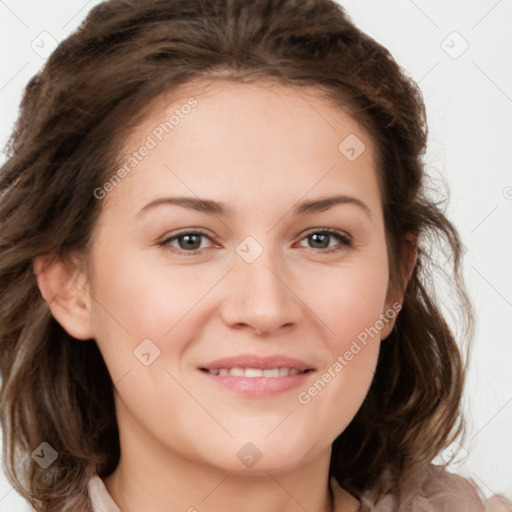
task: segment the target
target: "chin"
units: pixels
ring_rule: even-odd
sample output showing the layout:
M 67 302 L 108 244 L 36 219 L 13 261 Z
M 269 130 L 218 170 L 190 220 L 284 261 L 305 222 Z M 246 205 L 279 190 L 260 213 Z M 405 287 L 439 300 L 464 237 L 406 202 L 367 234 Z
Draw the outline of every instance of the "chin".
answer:
M 290 436 L 276 435 L 274 440 L 271 433 L 268 439 L 255 439 L 248 436 L 242 441 L 238 438 L 229 442 L 229 446 L 220 446 L 216 443 L 216 453 L 208 452 L 211 457 L 210 463 L 227 471 L 243 475 L 250 474 L 260 474 L 264 475 L 268 473 L 282 473 L 293 470 L 307 462 L 307 455 L 311 455 L 311 451 L 305 449 L 305 443 L 297 441 L 287 444 L 283 443 L 283 439 L 290 439 Z

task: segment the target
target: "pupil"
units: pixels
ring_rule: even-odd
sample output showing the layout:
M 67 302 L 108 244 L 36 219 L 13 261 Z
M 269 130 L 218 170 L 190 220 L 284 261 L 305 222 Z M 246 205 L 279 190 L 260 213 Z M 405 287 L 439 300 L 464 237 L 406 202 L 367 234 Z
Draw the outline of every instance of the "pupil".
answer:
M 198 235 L 193 234 L 191 235 L 185 235 L 180 238 L 182 238 L 188 241 L 184 244 L 186 246 L 183 248 L 195 248 L 197 247 L 193 247 L 194 243 L 193 237 L 198 237 Z M 196 242 L 197 244 L 197 239 Z

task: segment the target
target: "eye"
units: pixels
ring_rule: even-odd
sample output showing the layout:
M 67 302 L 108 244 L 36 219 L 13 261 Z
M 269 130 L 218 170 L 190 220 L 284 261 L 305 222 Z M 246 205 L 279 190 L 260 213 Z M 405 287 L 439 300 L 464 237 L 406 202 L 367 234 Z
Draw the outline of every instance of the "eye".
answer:
M 318 228 L 314 231 L 310 231 L 302 240 L 309 240 L 312 244 L 312 249 L 318 249 L 323 253 L 330 253 L 340 250 L 344 247 L 348 247 L 352 246 L 352 241 L 350 237 L 340 231 L 328 228 L 319 230 Z M 165 239 L 158 243 L 159 246 L 168 248 L 174 252 L 180 254 L 197 255 L 201 254 L 201 239 L 205 238 L 212 241 L 212 238 L 204 232 L 200 231 L 187 231 L 172 236 Z M 336 246 L 331 246 L 329 242 L 334 238 L 341 242 Z M 178 246 L 172 244 L 177 242 Z
M 328 228 L 323 229 L 309 232 L 303 240 L 308 240 L 313 244 L 313 248 L 322 250 L 320 252 L 328 253 L 340 250 L 344 247 L 352 247 L 352 242 L 351 238 L 342 232 Z M 340 242 L 342 247 L 338 246 L 330 246 L 329 243 L 334 236 Z
M 201 236 L 212 240 L 206 233 L 199 231 L 192 231 L 188 232 L 179 233 L 158 243 L 159 246 L 168 247 L 172 250 L 180 254 L 200 254 L 201 252 L 200 248 L 201 244 Z M 178 244 L 178 247 L 171 245 L 175 240 Z

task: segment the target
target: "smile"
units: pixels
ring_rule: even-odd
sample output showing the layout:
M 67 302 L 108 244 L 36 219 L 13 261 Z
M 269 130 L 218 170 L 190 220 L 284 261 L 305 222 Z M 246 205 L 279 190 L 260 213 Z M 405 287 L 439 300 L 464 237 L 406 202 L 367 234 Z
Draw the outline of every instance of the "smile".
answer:
M 292 376 L 305 373 L 310 370 L 299 370 L 295 368 L 284 367 L 267 369 L 253 368 L 243 368 L 236 367 L 232 368 L 206 369 L 201 370 L 211 374 L 223 376 L 229 375 L 239 377 L 247 377 L 251 378 L 264 377 L 275 378 Z

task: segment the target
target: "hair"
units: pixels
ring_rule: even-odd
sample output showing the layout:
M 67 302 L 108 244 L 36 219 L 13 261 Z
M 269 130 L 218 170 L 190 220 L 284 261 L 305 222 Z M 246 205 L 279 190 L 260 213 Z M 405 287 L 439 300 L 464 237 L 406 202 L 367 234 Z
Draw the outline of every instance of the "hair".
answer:
M 419 87 L 396 63 L 389 51 L 355 26 L 342 7 L 330 0 L 113 0 L 95 6 L 78 29 L 59 44 L 40 72 L 28 82 L 21 104 L 19 116 L 5 150 L 7 158 L 0 172 L 0 286 L 1 416 L 5 473 L 14 487 L 38 512 L 90 510 L 86 483 L 95 472 L 102 478 L 112 473 L 119 462 L 120 448 L 112 379 L 94 340 L 76 342 L 52 316 L 47 302 L 41 297 L 33 267 L 34 258 L 45 254 L 69 262 L 74 255 L 87 255 L 102 205 L 93 193 L 117 170 L 124 142 L 150 102 L 194 80 L 208 81 L 219 77 L 243 83 L 271 81 L 301 90 L 313 87 L 359 123 L 370 136 L 376 148 L 389 266 L 389 282 L 403 291 L 403 304 L 392 332 L 381 346 L 376 371 L 369 392 L 353 420 L 334 442 L 329 473 L 358 497 L 369 487 L 381 485 L 384 472 L 390 473 L 394 493 L 412 464 L 428 463 L 466 429 L 461 404 L 467 362 L 437 298 L 434 271 L 441 270 L 454 293 L 462 329 L 461 339 L 466 345 L 473 332 L 473 311 L 461 273 L 461 242 L 456 229 L 443 213 L 445 201 L 431 197 L 424 155 L 428 133 L 424 103 Z M 48 442 L 59 456 L 46 470 L 31 456 L 42 442 Z M 412 234 L 418 241 L 417 259 L 404 289 L 403 276 L 407 274 L 406 250 Z M 440 266 L 432 255 L 437 243 L 449 257 Z

